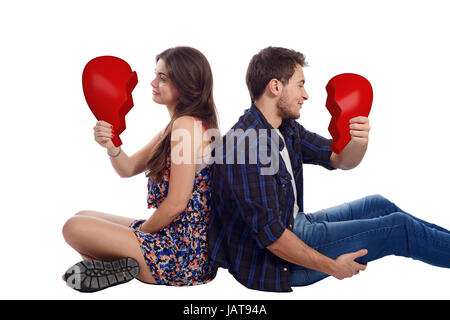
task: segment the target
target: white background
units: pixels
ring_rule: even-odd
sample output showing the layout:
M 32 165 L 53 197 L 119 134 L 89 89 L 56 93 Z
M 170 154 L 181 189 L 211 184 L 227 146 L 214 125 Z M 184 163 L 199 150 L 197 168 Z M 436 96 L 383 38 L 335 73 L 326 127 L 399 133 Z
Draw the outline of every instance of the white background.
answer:
M 0 63 L 1 121 L 1 220 L 0 225 L 1 273 L 0 298 L 114 299 L 370 299 L 449 299 L 450 270 L 431 266 L 411 259 L 391 256 L 369 263 L 366 272 L 342 281 L 330 277 L 309 287 L 295 288 L 293 293 L 269 293 L 246 289 L 222 268 L 215 280 L 205 285 L 181 288 L 148 285 L 135 281 L 93 294 L 81 294 L 67 287 L 60 277 L 66 269 L 80 260 L 80 256 L 65 243 L 61 231 L 64 222 L 77 211 L 88 209 L 137 218 L 148 218 L 151 212 L 146 205 L 146 175 L 121 180 L 114 170 L 104 149 L 94 141 L 93 130 L 96 120 L 84 100 L 81 83 L 82 69 L 91 58 L 101 55 L 114 55 L 125 59 L 138 74 L 139 83 L 133 93 L 135 105 L 126 117 L 127 130 L 122 133 L 123 149 L 129 156 L 146 144 L 170 120 L 165 107 L 152 102 L 150 85 L 154 72 L 156 54 L 169 47 L 187 45 L 200 49 L 211 62 L 215 83 L 214 92 L 222 131 L 226 132 L 250 104 L 245 82 L 245 72 L 252 55 L 269 45 L 291 48 L 304 53 L 310 66 L 304 69 L 310 99 L 304 104 L 299 121 L 308 129 L 330 138 L 327 128 L 331 117 L 324 106 L 326 98 L 325 85 L 332 76 L 345 72 L 359 73 L 369 79 L 374 89 L 369 147 L 362 163 L 355 170 L 330 172 L 322 167 L 304 166 L 305 212 L 311 212 L 377 193 L 384 195 L 403 209 L 425 220 L 450 228 L 448 146 L 450 48 L 448 44 L 449 19 L 446 1 L 358 1 L 258 1 L 76 1 L 34 1 L 4 2 L 0 5 L 1 55 Z

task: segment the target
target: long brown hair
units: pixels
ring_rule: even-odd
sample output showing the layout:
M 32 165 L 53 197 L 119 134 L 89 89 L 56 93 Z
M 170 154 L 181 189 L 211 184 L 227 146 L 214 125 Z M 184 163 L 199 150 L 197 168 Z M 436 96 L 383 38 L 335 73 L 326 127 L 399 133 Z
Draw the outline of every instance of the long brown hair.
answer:
M 171 138 L 171 134 L 173 123 L 179 117 L 188 115 L 193 117 L 200 118 L 207 129 L 214 129 L 218 128 L 218 120 L 217 113 L 213 97 L 213 80 L 211 68 L 206 58 L 199 50 L 189 47 L 179 47 L 169 48 L 156 56 L 156 63 L 160 58 L 164 61 L 170 78 L 177 89 L 179 94 L 179 102 L 168 125 L 167 125 L 161 138 L 155 147 L 147 164 L 147 169 L 150 171 L 145 175 L 156 182 L 161 182 L 167 157 L 170 153 Z

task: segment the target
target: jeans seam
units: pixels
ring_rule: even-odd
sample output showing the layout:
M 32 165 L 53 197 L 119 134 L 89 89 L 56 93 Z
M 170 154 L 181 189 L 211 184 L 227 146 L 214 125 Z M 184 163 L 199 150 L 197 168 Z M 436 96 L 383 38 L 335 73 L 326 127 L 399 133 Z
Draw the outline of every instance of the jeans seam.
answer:
M 393 226 L 378 228 L 374 229 L 358 233 L 351 236 L 350 236 L 321 245 L 317 246 L 314 247 L 315 250 L 326 248 L 326 247 L 335 245 L 338 243 L 366 234 L 384 231 L 395 228 L 401 226 L 402 226 L 402 224 L 393 225 Z
M 310 282 L 311 284 L 311 281 L 309 275 L 309 271 L 306 269 L 304 270 L 307 280 L 308 285 Z
M 349 207 L 350 211 L 350 215 L 352 218 L 352 219 L 356 218 L 353 216 L 353 211 L 351 205 L 350 204 L 346 202 L 345 204 Z
M 348 202 L 343 203 L 349 208 L 351 220 L 356 220 L 358 219 L 354 217 L 352 207 Z M 391 212 L 391 209 L 387 209 L 383 208 L 385 209 L 378 209 L 380 210 L 376 212 L 376 215 L 379 216 L 381 212 L 382 213 L 386 213 Z M 366 213 L 363 217 L 363 218 L 367 218 L 367 214 Z M 326 214 L 328 213 L 324 210 L 320 210 L 322 211 Z M 365 211 L 368 212 L 369 212 L 369 210 Z M 328 217 L 327 220 L 328 221 L 329 221 Z
M 379 209 L 378 213 L 377 211 L 375 215 L 380 216 L 380 214 L 384 216 L 384 215 L 392 210 L 389 209 Z M 368 216 L 366 215 L 363 217 L 365 218 Z

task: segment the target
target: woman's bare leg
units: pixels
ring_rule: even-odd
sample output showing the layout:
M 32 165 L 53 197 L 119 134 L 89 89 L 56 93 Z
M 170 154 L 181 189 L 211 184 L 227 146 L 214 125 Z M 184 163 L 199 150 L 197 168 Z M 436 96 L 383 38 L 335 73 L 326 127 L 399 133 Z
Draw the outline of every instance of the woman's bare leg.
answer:
M 121 218 L 122 224 L 105 220 L 106 219 L 83 214 L 77 214 L 68 220 L 63 227 L 63 235 L 67 243 L 71 246 L 78 252 L 83 255 L 97 260 L 110 261 L 129 257 L 134 259 L 138 262 L 140 270 L 137 279 L 143 282 L 154 284 L 156 283 L 145 260 L 134 232 L 125 224 L 129 223 Z
M 135 219 L 116 215 L 108 214 L 103 212 L 91 210 L 83 210 L 76 213 L 75 216 L 87 216 L 99 218 L 108 221 L 121 225 L 128 227 Z
M 125 226 L 129 226 L 135 219 L 109 214 L 103 212 L 92 210 L 83 210 L 76 213 L 75 216 L 88 216 L 95 217 L 121 225 Z M 91 260 L 95 259 L 95 258 L 79 252 L 83 260 Z M 65 278 L 63 274 L 62 278 L 65 282 Z

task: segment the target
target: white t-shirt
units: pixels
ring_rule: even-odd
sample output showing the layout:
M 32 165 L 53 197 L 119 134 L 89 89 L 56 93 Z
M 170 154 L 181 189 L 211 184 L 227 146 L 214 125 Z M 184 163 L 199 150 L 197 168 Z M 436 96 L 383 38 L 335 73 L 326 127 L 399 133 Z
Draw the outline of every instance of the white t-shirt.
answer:
M 288 171 L 292 177 L 291 182 L 294 194 L 294 201 L 293 214 L 294 220 L 297 215 L 299 211 L 299 208 L 297 204 L 297 195 L 295 179 L 290 159 L 284 138 L 281 133 L 278 129 L 275 129 L 283 141 L 284 143 L 284 147 L 282 151 L 280 151 L 280 154 L 286 166 Z

